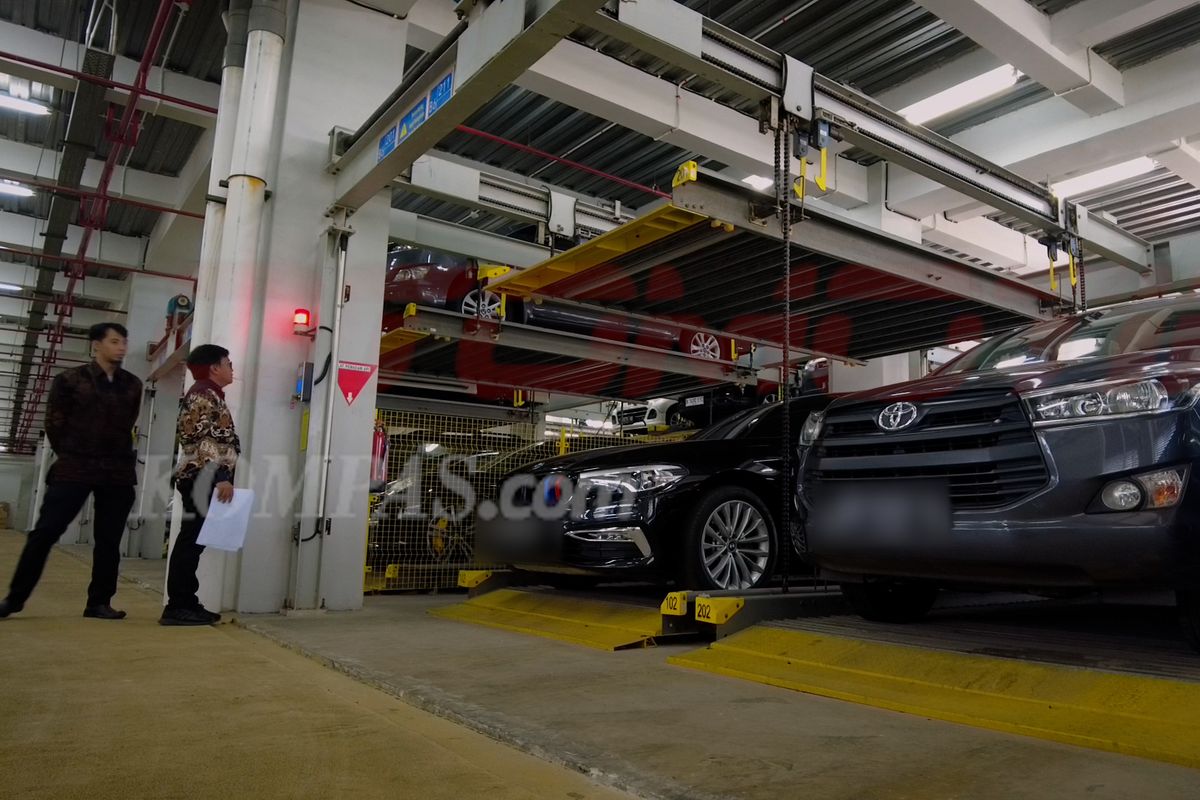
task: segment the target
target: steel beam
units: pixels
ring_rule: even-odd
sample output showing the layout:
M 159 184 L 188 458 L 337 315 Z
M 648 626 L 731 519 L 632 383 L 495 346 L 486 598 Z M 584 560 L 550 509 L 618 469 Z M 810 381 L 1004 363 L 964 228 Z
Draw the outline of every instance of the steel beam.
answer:
M 581 198 L 577 195 L 555 191 L 544 184 L 479 168 L 439 154 L 430 153 L 420 157 L 412 164 L 410 178 L 396 178 L 396 185 L 419 195 L 434 197 L 516 220 L 534 223 L 545 223 L 551 232 L 572 238 L 579 234 L 591 237 L 605 232 L 633 218 L 633 214 L 615 204 Z M 555 216 L 556 198 L 571 202 L 567 220 L 557 225 L 552 222 Z
M 1124 105 L 1124 89 L 1121 73 L 1094 52 L 1076 45 L 1063 49 L 1053 41 L 1051 18 L 1024 0 L 916 0 L 919 4 L 981 45 L 1086 113 L 1094 115 L 1116 109 Z
M 753 385 L 757 380 L 754 372 L 731 364 L 634 344 L 621 344 L 576 334 L 547 330 L 511 323 L 495 324 L 439 309 L 418 307 L 417 313 L 404 318 L 404 328 L 440 337 L 495 342 L 501 345 L 539 353 L 548 353 L 591 361 L 641 368 L 721 382 L 739 382 Z
M 870 227 L 848 221 L 835 221 L 809 209 L 804 220 L 793 224 L 792 241 L 806 249 L 895 276 L 916 284 L 1006 310 L 1034 320 L 1052 317 L 1057 298 L 1018 279 L 975 268 L 943 258 L 906 240 L 890 236 Z M 675 189 L 672 204 L 734 225 L 739 228 L 783 241 L 772 200 L 702 170 L 699 180 L 685 183 Z M 794 211 L 796 219 L 800 219 L 800 210 L 797 204 Z M 756 213 L 756 202 L 762 211 Z
M 486 6 L 471 4 L 466 29 L 449 41 L 423 72 L 404 81 L 392 97 L 366 122 L 331 168 L 336 175 L 334 205 L 354 210 L 412 166 L 413 162 L 507 86 L 564 38 L 590 19 L 604 0 L 501 0 Z
M 871 99 L 821 76 L 814 76 L 803 65 L 670 0 L 641 0 L 637 3 L 617 3 L 597 15 L 593 27 L 752 100 L 793 102 L 784 110 L 805 120 L 826 119 L 834 124 L 833 135 L 979 199 L 987 201 L 1033 223 L 1053 227 L 1059 223 L 1056 205 L 1048 190 L 994 164 L 989 163 L 920 126 L 915 126 Z
M 1196 5 L 1196 0 L 1141 0 L 1132 3 L 1127 0 L 1084 0 L 1052 15 L 1049 20 L 1052 40 L 1059 46 L 1068 51 L 1079 48 L 1089 48 L 1131 32 L 1177 12 Z
M 440 250 L 458 253 L 493 262 L 519 267 L 527 267 L 542 262 L 552 255 L 551 250 L 543 246 L 397 209 L 392 209 L 388 233 L 391 238 Z

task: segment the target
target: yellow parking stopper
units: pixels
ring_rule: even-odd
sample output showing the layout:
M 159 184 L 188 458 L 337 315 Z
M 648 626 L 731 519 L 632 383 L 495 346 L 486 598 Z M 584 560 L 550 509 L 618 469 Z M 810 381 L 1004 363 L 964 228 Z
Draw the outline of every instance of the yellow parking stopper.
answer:
M 667 594 L 660 607 L 661 613 L 665 615 L 678 616 L 686 616 L 688 604 L 688 592 L 684 591 L 676 591 Z
M 672 187 L 676 188 L 686 183 L 698 180 L 698 163 L 694 160 L 685 162 L 678 167 L 672 181 Z
M 737 597 L 697 597 L 695 605 L 695 617 L 696 621 L 717 625 L 725 624 L 745 606 L 745 598 Z
M 820 171 L 818 176 L 815 180 L 816 186 L 823 192 L 827 191 L 827 175 L 828 173 L 827 148 L 821 148 L 820 153 Z
M 410 303 L 405 306 L 403 317 L 406 318 L 416 316 L 417 312 L 417 305 L 414 303 Z
M 501 277 L 512 271 L 512 267 L 504 265 L 494 264 L 480 264 L 478 271 L 478 277 L 482 279 L 492 279 Z
M 490 570 L 460 570 L 458 574 L 458 586 L 462 588 L 472 589 L 478 587 L 485 581 L 493 576 L 494 572 Z

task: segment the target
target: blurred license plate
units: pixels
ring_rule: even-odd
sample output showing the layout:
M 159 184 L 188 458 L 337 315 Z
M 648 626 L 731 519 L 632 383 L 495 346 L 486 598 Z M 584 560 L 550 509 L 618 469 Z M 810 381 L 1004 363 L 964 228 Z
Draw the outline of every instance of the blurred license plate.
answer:
M 940 481 L 899 480 L 888 482 L 856 482 L 852 484 L 823 486 L 814 510 L 812 526 L 826 536 L 867 541 L 928 540 L 947 536 L 951 528 L 951 513 L 947 483 Z

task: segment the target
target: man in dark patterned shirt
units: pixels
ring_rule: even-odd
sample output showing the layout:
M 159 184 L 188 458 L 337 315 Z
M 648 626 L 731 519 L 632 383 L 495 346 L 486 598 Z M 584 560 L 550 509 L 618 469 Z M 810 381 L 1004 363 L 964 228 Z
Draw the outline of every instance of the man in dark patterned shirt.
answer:
M 120 557 L 119 546 L 135 496 L 136 451 L 132 433 L 141 411 L 142 382 L 121 367 L 127 349 L 127 330 L 117 323 L 102 323 L 92 327 L 89 334 L 94 360 L 87 365 L 63 371 L 54 379 L 49 394 L 44 431 L 57 458 L 48 475 L 45 496 L 35 529 L 30 531 L 5 600 L 0 602 L 0 618 L 21 611 L 41 576 L 50 551 L 83 506 L 89 495 L 93 495 L 95 516 L 92 576 L 83 616 L 102 619 L 123 619 L 126 612 L 113 609 L 109 603 L 116 591 Z
M 181 497 L 185 514 L 181 529 L 171 550 L 167 582 L 167 604 L 159 621 L 162 625 L 210 625 L 220 620 L 220 614 L 208 611 L 199 603 L 196 571 L 204 547 L 197 542 L 211 495 L 219 502 L 230 502 L 233 497 L 233 480 L 240 448 L 231 413 L 225 401 L 224 388 L 233 382 L 234 373 L 228 350 L 213 344 L 204 344 L 193 348 L 186 363 L 195 381 L 182 399 L 177 424 L 177 439 L 181 452 L 173 477 Z

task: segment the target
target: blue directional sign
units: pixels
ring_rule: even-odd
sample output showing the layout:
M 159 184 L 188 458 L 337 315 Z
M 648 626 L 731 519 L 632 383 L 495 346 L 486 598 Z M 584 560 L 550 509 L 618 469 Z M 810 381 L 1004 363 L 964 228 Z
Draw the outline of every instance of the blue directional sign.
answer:
M 427 118 L 427 114 L 428 98 L 422 98 L 400 121 L 397 140 L 397 144 L 406 140 Z
M 379 142 L 377 162 L 382 160 L 395 149 L 397 142 L 397 128 L 392 126 L 381 138 Z
M 441 107 L 447 103 L 453 94 L 453 81 L 454 75 L 451 71 L 432 89 L 429 95 L 429 100 L 428 115 L 431 116 Z

